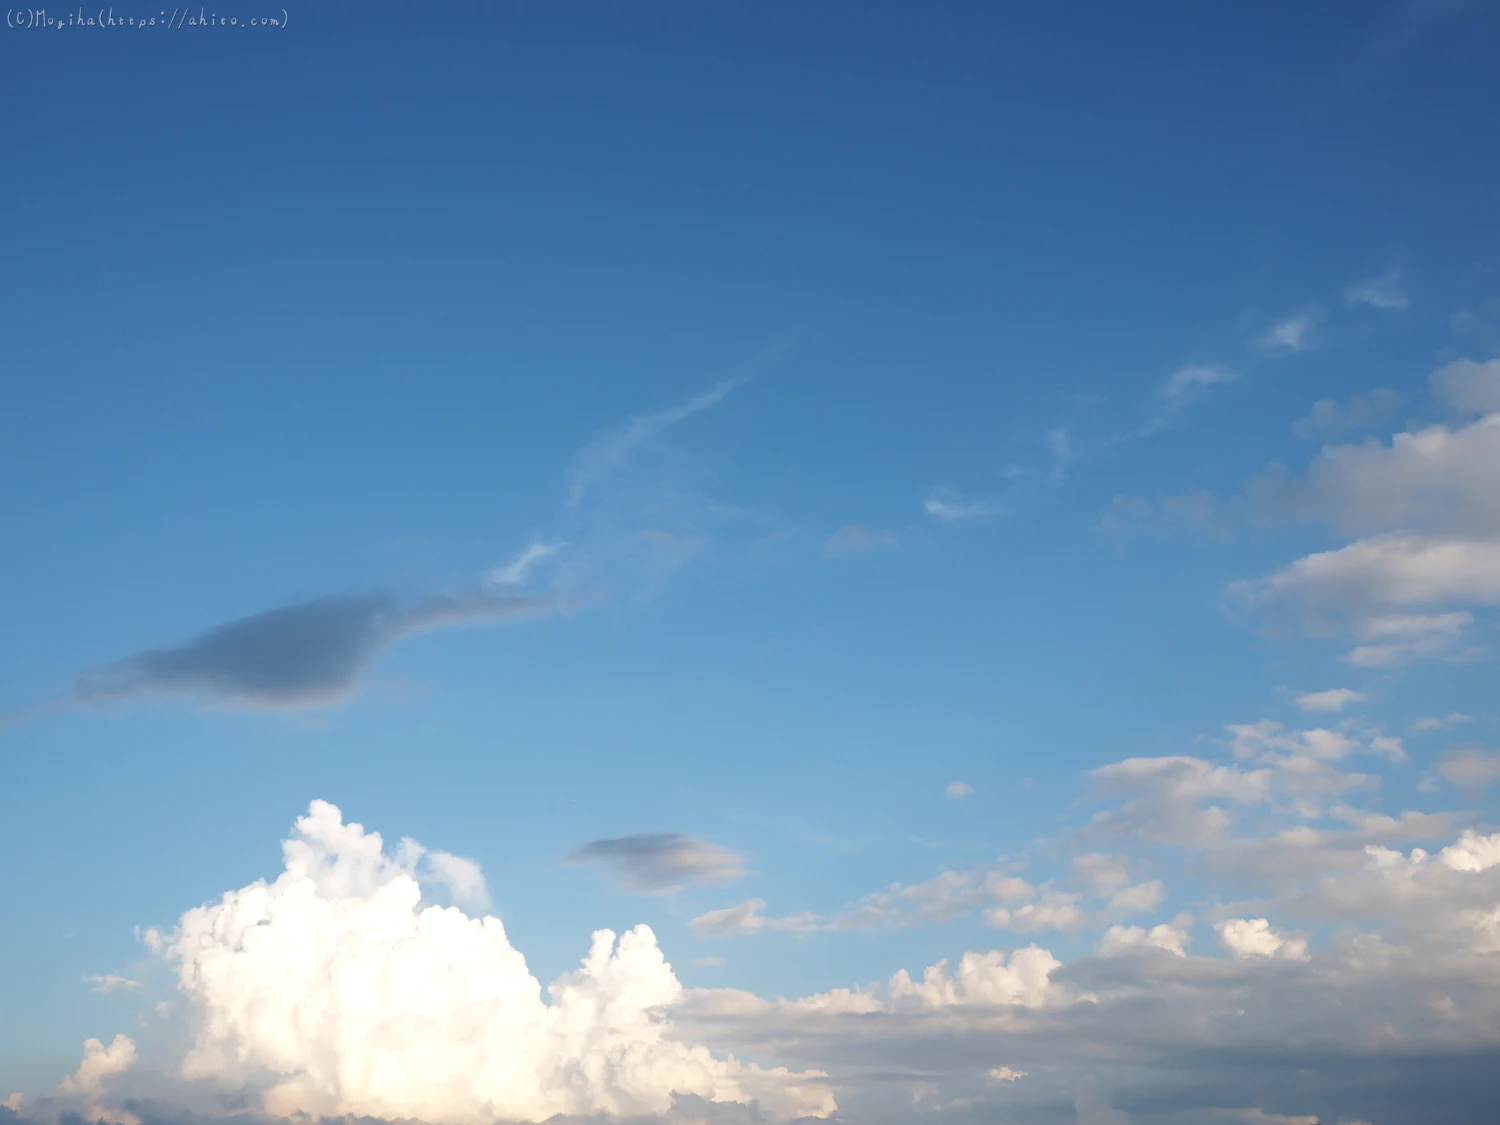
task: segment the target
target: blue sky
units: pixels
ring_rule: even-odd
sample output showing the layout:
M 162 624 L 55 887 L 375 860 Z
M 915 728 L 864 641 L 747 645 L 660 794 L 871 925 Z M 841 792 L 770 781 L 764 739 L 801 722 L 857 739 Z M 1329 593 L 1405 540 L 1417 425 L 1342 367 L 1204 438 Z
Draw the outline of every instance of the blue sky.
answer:
M 1262 852 L 1292 828 L 1327 834 L 1305 871 L 1354 880 L 1369 847 L 1438 854 L 1495 830 L 1494 545 L 1500 530 L 1500 266 L 1492 127 L 1500 17 L 1492 4 L 1428 3 L 1245 7 L 981 4 L 324 6 L 288 11 L 286 28 L 5 29 L 0 496 L 0 833 L 8 864 L 0 936 L 0 1092 L 109 1119 L 196 1097 L 175 1088 L 174 1012 L 231 1003 L 183 984 L 183 912 L 282 871 L 282 839 L 333 840 L 292 826 L 316 798 L 394 842 L 408 836 L 483 869 L 485 896 L 433 859 L 369 879 L 417 878 L 430 901 L 495 914 L 541 983 L 577 966 L 593 930 L 649 925 L 687 995 L 678 1020 L 721 1053 L 828 1074 L 842 1112 L 982 1121 L 1365 1121 L 1370 1083 L 1320 1079 L 1301 1105 L 1261 1103 L 1222 1076 L 1167 1081 L 1158 1062 L 1050 1057 L 1021 1031 L 994 1048 L 1029 1060 L 1023 1082 L 912 1064 L 895 1111 L 853 1031 L 820 1056 L 811 1033 L 722 1019 L 726 996 L 815 997 L 980 951 L 1042 946 L 1080 980 L 1183 915 L 1189 962 L 1313 972 L 1361 927 L 1409 950 L 1410 895 L 1321 916 Z M 250 1105 L 421 1117 L 427 1110 L 347 1088 Z M 140 1044 L 118 1090 L 74 1077 L 84 1039 Z M 488 1102 L 432 1121 L 562 1112 L 657 1110 L 599 1095 L 583 1102 Z M 1500 902 L 1494 859 L 1441 900 L 1465 926 Z M 1498 955 L 1478 940 L 1451 969 L 1457 994 L 1491 986 Z M 1401 1049 L 1455 1068 L 1453 1121 L 1473 1084 L 1438 1033 Z M 1497 1050 L 1500 1008 L 1465 1013 L 1469 1048 Z M 1228 922 L 1263 918 L 1280 944 L 1255 946 Z M 1417 1119 L 1400 1090 L 1371 1125 Z M 1286 982 L 1256 975 L 1245 988 L 1270 1002 Z M 961 901 L 932 906 L 945 871 Z

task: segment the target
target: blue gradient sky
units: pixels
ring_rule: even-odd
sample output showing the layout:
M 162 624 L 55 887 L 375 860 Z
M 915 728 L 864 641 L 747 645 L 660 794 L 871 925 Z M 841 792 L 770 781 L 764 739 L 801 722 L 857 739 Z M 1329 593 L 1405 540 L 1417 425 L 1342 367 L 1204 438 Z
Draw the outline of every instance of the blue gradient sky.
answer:
M 7 857 L 0 928 L 0 1088 L 42 1094 L 75 1065 L 81 1040 L 127 1028 L 165 980 L 133 933 L 278 869 L 277 842 L 313 797 L 335 801 L 352 819 L 478 860 L 512 939 L 544 982 L 578 961 L 590 928 L 650 923 L 684 983 L 790 996 L 881 977 L 998 941 L 977 915 L 937 925 L 706 939 L 690 919 L 756 897 L 774 914 L 834 914 L 867 894 L 1005 855 L 1030 857 L 1034 879 L 1067 867 L 1054 841 L 1093 814 L 1085 771 L 1133 756 L 1203 754 L 1229 723 L 1298 722 L 1297 694 L 1349 685 L 1392 732 L 1425 715 L 1474 714 L 1473 739 L 1495 743 L 1489 658 L 1350 669 L 1343 639 L 1271 627 L 1225 592 L 1347 539 L 1325 526 L 1255 519 L 1246 483 L 1277 459 L 1302 474 L 1321 443 L 1293 431 L 1315 402 L 1389 388 L 1402 396 L 1378 437 L 1430 420 L 1426 376 L 1447 361 L 1500 351 L 1496 8 L 1483 4 L 639 5 L 304 5 L 282 30 L 6 32 L 0 39 L 0 287 L 0 713 L 0 849 Z M 77 700 L 76 677 L 238 619 L 321 596 L 467 591 L 534 542 L 566 543 L 523 587 L 570 607 L 509 625 L 427 629 L 382 649 L 346 696 L 314 708 L 266 708 L 199 694 Z M 740 853 L 750 873 L 736 884 L 637 897 L 567 856 L 590 841 L 650 831 L 686 832 Z M 1381 808 L 1494 810 L 1492 796 L 1418 791 L 1451 739 L 1407 737 L 1412 763 L 1382 781 Z M 679 408 L 730 379 L 722 399 L 631 442 L 630 422 Z M 1197 523 L 1139 512 L 1200 489 L 1214 512 Z M 1183 874 L 1160 913 L 1230 892 Z M 101 996 L 80 981 L 119 972 L 151 987 Z M 1400 308 L 1348 299 L 1371 278 L 1400 295 Z M 1097 932 L 1049 937 L 1058 956 L 1088 953 Z M 1180 370 L 1226 375 L 1174 396 Z M 1304 315 L 1306 332 L 1282 348 L 1268 334 Z M 579 466 L 608 465 L 570 502 Z

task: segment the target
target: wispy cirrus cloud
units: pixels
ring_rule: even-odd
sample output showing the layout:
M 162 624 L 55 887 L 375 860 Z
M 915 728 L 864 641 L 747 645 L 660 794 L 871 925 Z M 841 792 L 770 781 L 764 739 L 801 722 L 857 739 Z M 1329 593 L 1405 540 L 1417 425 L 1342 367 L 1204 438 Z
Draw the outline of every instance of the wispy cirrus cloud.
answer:
M 951 489 L 938 489 L 923 502 L 923 509 L 929 515 L 943 523 L 950 524 L 980 520 L 1004 514 L 1005 507 L 996 501 L 981 499 L 964 499 Z
M 1379 274 L 1364 278 L 1351 284 L 1345 292 L 1346 303 L 1352 306 L 1362 305 L 1381 311 L 1399 311 L 1408 307 L 1410 302 L 1402 287 L 1404 271 L 1399 261 L 1393 263 L 1384 271 Z
M 1147 439 L 1181 424 L 1196 404 L 1208 398 L 1216 389 L 1239 381 L 1236 373 L 1222 364 L 1185 364 L 1152 385 L 1136 423 L 1094 439 L 1077 437 L 1073 423 L 1051 425 L 1040 435 L 1045 454 L 1031 463 L 1015 462 L 1006 465 L 997 472 L 1002 482 L 998 497 L 968 498 L 949 486 L 932 489 L 923 503 L 925 513 L 944 524 L 958 524 L 1004 515 L 1020 509 L 1062 484 L 1079 465 L 1098 459 L 1127 443 Z M 1097 406 L 1105 400 L 1099 396 L 1087 396 L 1088 405 Z M 1174 509 L 1177 499 L 1164 499 L 1164 507 Z M 1118 521 L 1118 517 L 1106 517 L 1106 527 Z M 1183 510 L 1186 517 L 1193 518 L 1194 512 Z
M 566 503 L 569 508 L 577 507 L 590 489 L 609 477 L 625 463 L 633 453 L 658 438 L 668 429 L 685 420 L 715 407 L 750 379 L 750 375 L 740 375 L 720 381 L 709 389 L 674 407 L 636 416 L 617 429 L 608 432 L 587 447 L 576 457 L 571 471 Z
M 529 574 L 537 564 L 555 555 L 567 545 L 562 541 L 539 539 L 534 539 L 507 563 L 492 570 L 488 576 L 489 581 L 498 585 L 519 585 L 525 582 Z
M 1312 310 L 1288 317 L 1274 324 L 1262 334 L 1257 343 L 1262 350 L 1273 354 L 1288 355 L 1304 351 L 1311 347 L 1313 333 L 1323 316 L 1319 310 Z
M 1193 405 L 1202 400 L 1216 387 L 1222 387 L 1238 381 L 1238 374 L 1221 364 L 1188 364 L 1174 371 L 1157 385 L 1152 395 L 1150 412 L 1145 422 L 1129 435 L 1138 438 L 1149 437 L 1178 423 Z

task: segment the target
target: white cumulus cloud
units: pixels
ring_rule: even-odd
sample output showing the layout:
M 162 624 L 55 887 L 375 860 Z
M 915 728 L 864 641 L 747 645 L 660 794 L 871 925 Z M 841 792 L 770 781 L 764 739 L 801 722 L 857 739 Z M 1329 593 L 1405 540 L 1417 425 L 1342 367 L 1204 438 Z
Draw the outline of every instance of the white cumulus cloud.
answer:
M 757 1100 L 774 1115 L 829 1114 L 835 1103 L 816 1077 L 743 1065 L 675 1037 L 668 1014 L 684 992 L 649 928 L 596 932 L 581 966 L 543 989 L 495 916 L 471 917 L 457 908 L 426 904 L 412 862 L 434 856 L 409 841 L 387 856 L 380 834 L 344 821 L 338 807 L 316 800 L 283 846 L 285 869 L 274 882 L 258 881 L 184 914 L 175 930 L 152 941 L 176 970 L 180 993 L 193 1017 L 179 1071 L 185 1079 L 230 1090 L 255 1089 L 266 1112 L 276 1115 L 363 1115 L 476 1125 L 503 1120 L 542 1120 L 558 1114 L 661 1114 L 682 1094 L 730 1104 Z M 78 1093 L 95 1098 L 102 1080 L 127 1065 L 135 1050 L 127 1039 L 105 1049 L 94 1046 L 72 1082 Z M 470 869 L 452 862 L 440 865 L 461 886 L 470 886 Z
M 1239 958 L 1262 957 L 1278 957 L 1294 960 L 1307 960 L 1307 940 L 1299 935 L 1288 934 L 1272 928 L 1266 918 L 1251 919 L 1229 919 L 1215 926 L 1221 943 L 1230 953 Z

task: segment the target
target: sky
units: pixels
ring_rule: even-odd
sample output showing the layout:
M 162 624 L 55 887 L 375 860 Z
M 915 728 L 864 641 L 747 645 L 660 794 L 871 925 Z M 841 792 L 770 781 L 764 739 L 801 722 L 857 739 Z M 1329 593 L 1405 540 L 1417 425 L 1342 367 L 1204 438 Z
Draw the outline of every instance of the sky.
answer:
M 1477 0 L 1239 5 L 384 3 L 256 7 L 11 11 L 0 39 L 0 340 L 0 1125 L 263 1125 L 298 1114 L 467 1125 L 530 1121 L 1345 1125 L 1489 1122 L 1500 1047 L 1500 636 L 1500 159 L 1492 143 L 1500 8 Z

